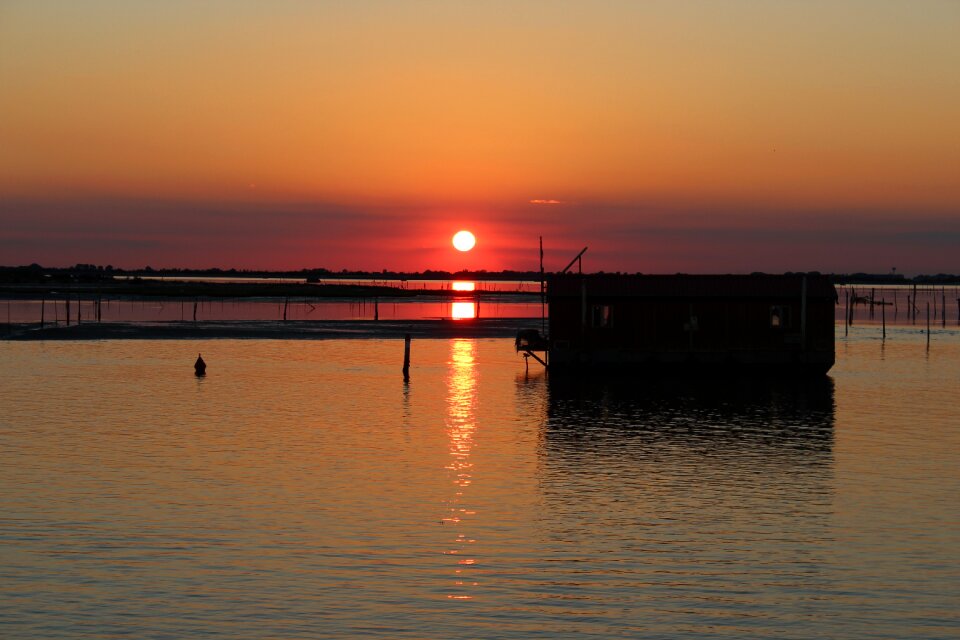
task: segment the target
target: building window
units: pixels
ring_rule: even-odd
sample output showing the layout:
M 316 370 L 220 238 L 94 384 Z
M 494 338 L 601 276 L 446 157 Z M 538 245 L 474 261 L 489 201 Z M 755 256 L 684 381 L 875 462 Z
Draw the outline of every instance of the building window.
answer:
M 612 309 L 610 305 L 592 305 L 591 326 L 597 328 L 607 328 L 612 326 Z
M 789 308 L 782 306 L 772 306 L 770 309 L 770 327 L 774 329 L 781 329 L 787 327 L 788 323 L 789 313 L 788 315 Z

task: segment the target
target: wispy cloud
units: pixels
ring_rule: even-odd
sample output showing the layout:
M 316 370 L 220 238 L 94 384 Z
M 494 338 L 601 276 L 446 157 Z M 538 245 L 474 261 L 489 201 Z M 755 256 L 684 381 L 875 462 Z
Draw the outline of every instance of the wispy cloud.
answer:
M 544 205 L 554 205 L 563 204 L 563 201 L 558 200 L 554 199 L 533 199 L 529 200 L 529 204 Z

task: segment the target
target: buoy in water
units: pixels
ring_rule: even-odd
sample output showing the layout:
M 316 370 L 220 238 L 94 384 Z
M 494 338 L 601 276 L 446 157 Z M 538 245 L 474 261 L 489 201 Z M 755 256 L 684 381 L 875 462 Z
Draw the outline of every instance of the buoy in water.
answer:
M 195 372 L 196 376 L 205 376 L 206 364 L 199 353 L 198 357 L 195 363 Z

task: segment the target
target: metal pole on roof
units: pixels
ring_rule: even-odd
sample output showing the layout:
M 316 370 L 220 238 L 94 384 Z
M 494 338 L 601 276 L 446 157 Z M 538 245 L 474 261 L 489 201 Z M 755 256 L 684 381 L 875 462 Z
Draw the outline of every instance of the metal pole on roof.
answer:
M 801 294 L 801 349 L 806 350 L 806 336 L 807 314 L 807 278 L 805 274 L 802 279 Z
M 544 336 L 546 334 L 545 325 L 545 290 L 544 269 L 543 258 L 544 260 L 543 243 L 542 235 L 539 237 L 540 281 L 541 309 L 541 332 Z
M 584 247 L 569 263 L 565 268 L 560 271 L 560 274 L 564 274 L 572 267 L 574 263 L 580 260 L 581 256 L 587 251 L 588 247 Z

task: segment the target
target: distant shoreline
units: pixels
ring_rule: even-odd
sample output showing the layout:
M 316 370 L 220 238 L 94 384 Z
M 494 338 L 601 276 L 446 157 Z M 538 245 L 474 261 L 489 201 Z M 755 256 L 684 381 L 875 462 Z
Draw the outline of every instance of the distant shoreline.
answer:
M 224 339 L 281 339 L 285 340 L 362 339 L 401 339 L 408 334 L 417 339 L 490 338 L 513 338 L 519 329 L 540 328 L 540 318 L 491 319 L 384 321 L 360 320 L 326 321 L 228 321 L 129 323 L 115 322 L 49 326 L 42 329 L 36 324 L 12 325 L 6 335 L 0 335 L 0 340 L 17 341 L 62 340 L 111 340 L 134 339 L 146 340 L 165 339 L 181 340 Z

